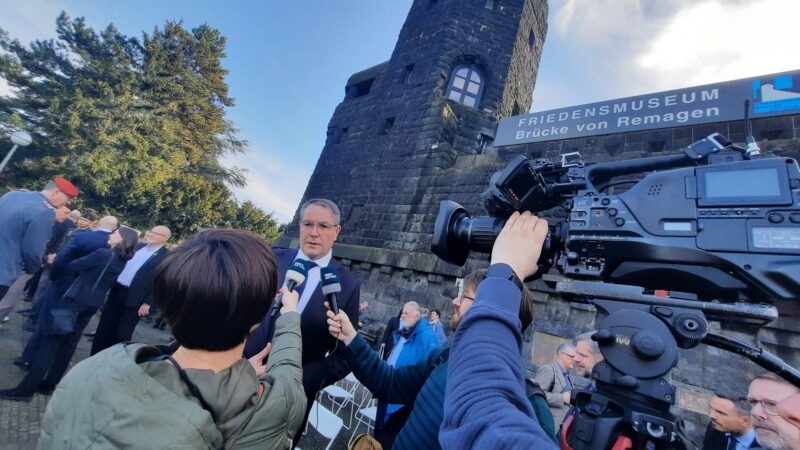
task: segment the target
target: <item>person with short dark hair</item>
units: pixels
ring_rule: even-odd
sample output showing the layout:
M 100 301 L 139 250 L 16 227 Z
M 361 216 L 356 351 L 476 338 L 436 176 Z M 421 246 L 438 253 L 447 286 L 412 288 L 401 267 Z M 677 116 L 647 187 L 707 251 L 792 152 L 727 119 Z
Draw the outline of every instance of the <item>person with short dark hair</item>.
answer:
M 413 365 L 402 367 L 392 367 L 370 348 L 363 336 L 356 332 L 345 312 L 335 315 L 328 310 L 329 332 L 347 345 L 345 355 L 356 377 L 379 399 L 388 402 L 405 404 L 407 418 L 397 434 L 392 445 L 383 449 L 441 449 L 438 438 L 439 428 L 444 418 L 445 391 L 447 382 L 449 347 L 435 350 L 425 358 Z M 468 310 L 472 307 L 477 287 L 485 277 L 486 270 L 476 270 L 465 276 L 462 292 L 452 300 L 454 311 L 450 326 L 454 330 L 458 329 Z M 526 289 L 517 314 L 523 330 L 532 322 L 532 293 Z
M 709 403 L 709 415 L 710 421 L 703 439 L 703 450 L 718 450 L 760 448 L 758 444 L 750 415 L 750 409 L 745 393 L 732 389 L 721 388 L 715 392 Z
M 108 246 L 98 248 L 90 254 L 69 263 L 66 269 L 75 274 L 74 281 L 62 297 L 53 307 L 52 311 L 71 312 L 73 318 L 69 329 L 55 329 L 52 318 L 45 318 L 42 340 L 32 362 L 29 372 L 14 389 L 0 391 L 0 398 L 21 401 L 29 401 L 36 392 L 48 394 L 54 390 L 67 368 L 83 331 L 91 318 L 103 303 L 109 288 L 132 254 L 138 236 L 133 230 L 125 228 L 114 231 L 108 237 Z
M 140 344 L 116 345 L 79 363 L 63 378 L 44 415 L 39 448 L 137 447 L 142 448 L 230 448 L 236 446 L 271 449 L 287 447 L 289 440 L 300 428 L 307 402 L 302 385 L 300 316 L 297 312 L 298 294 L 282 288 L 283 302 L 272 342 L 250 361 L 241 357 L 249 333 L 272 306 L 277 286 L 277 261 L 269 245 L 257 235 L 243 230 L 212 230 L 200 232 L 169 254 L 154 274 L 154 299 L 171 328 L 179 347 L 172 355 L 165 355 L 156 347 Z M 270 356 L 267 366 L 258 363 L 268 352 Z
M 440 320 L 441 316 L 441 311 L 438 309 L 432 309 L 430 313 L 430 318 L 429 322 L 439 342 L 440 346 L 444 346 L 447 341 L 447 337 L 444 331 L 444 327 Z
M 137 246 L 134 256 L 130 259 L 112 287 L 102 311 L 93 342 L 91 353 L 93 355 L 118 343 L 130 341 L 140 318 L 149 314 L 152 302 L 153 274 L 157 267 L 167 257 L 169 250 L 165 245 L 171 236 L 171 231 L 165 226 L 156 226 L 144 233 L 143 243 Z

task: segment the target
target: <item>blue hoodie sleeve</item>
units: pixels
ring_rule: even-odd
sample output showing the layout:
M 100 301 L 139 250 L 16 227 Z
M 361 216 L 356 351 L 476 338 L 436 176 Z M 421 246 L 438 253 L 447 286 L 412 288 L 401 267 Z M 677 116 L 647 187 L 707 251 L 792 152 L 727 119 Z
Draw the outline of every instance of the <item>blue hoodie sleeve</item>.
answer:
M 488 278 L 479 285 L 475 302 L 457 329 L 449 360 L 443 424 L 440 429 L 439 440 L 443 449 L 528 448 L 545 449 L 558 449 L 543 431 L 538 423 L 531 405 L 525 395 L 523 368 L 521 361 L 522 342 L 518 312 L 521 296 L 519 289 L 510 281 L 492 278 Z

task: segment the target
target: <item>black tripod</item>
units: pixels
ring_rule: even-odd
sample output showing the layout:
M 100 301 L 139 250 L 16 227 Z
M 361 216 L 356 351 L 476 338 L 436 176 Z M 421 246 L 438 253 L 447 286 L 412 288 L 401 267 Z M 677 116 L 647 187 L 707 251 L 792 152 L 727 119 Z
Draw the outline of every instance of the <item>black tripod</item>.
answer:
M 605 360 L 595 365 L 591 376 L 595 383 L 595 388 L 574 391 L 572 399 L 574 413 L 567 418 L 562 427 L 561 449 L 587 450 L 662 449 L 686 449 L 676 419 L 669 411 L 675 400 L 675 388 L 668 379 L 668 373 L 678 362 L 678 348 L 692 348 L 701 342 L 746 356 L 757 364 L 780 375 L 800 388 L 800 372 L 768 352 L 708 332 L 708 318 L 731 320 L 753 324 L 762 324 L 778 318 L 775 307 L 763 305 L 711 303 L 644 293 L 641 288 L 583 281 L 563 281 L 557 283 L 556 290 L 562 293 L 591 298 L 597 308 L 608 315 L 592 338 L 598 343 Z

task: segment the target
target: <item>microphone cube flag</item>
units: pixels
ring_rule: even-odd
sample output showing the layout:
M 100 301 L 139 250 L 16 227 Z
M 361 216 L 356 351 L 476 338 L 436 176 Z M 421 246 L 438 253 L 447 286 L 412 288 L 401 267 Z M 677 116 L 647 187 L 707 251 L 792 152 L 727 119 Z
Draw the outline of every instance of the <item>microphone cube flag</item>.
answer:
M 341 292 L 341 286 L 340 281 L 334 269 L 329 267 L 326 267 L 321 269 L 321 277 L 322 291 L 324 295 L 327 295 L 335 293 Z

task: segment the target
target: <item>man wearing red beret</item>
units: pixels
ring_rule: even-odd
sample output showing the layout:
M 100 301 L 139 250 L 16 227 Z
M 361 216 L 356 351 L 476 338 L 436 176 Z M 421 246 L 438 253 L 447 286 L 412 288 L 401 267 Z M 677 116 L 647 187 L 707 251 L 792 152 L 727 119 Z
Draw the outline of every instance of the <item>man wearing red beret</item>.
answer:
M 23 271 L 31 275 L 41 264 L 46 245 L 51 233 L 55 217 L 54 209 L 66 205 L 70 199 L 78 196 L 78 189 L 65 178 L 56 178 L 47 184 L 41 192 L 11 191 L 0 197 L 0 265 L 0 299 L 4 296 L 8 289 Z

